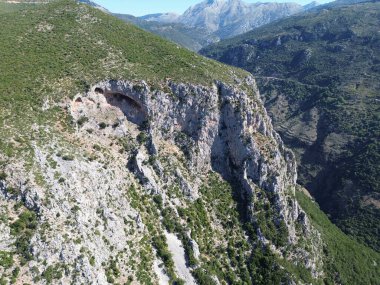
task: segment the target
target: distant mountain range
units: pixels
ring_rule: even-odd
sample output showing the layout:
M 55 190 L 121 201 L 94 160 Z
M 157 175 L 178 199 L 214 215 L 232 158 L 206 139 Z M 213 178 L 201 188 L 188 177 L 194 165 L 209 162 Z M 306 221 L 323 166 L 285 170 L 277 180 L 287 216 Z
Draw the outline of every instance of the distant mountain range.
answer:
M 148 21 L 153 21 L 163 23 L 172 23 L 177 22 L 180 15 L 175 13 L 170 13 L 162 13 L 150 14 L 143 16 L 139 17 L 140 19 Z
M 274 20 L 281 18 L 303 11 L 303 6 L 295 3 L 257 3 L 249 4 L 239 0 L 207 0 L 189 8 L 180 16 L 171 18 L 176 22 L 184 24 L 191 27 L 200 27 L 205 29 L 221 38 L 228 38 L 248 31 L 254 28 L 268 23 Z M 159 14 L 156 18 L 150 17 L 150 21 L 154 19 L 158 21 L 163 17 Z
M 306 10 L 314 7 L 318 5 L 316 1 L 304 6 L 294 3 L 257 3 L 249 4 L 239 0 L 207 0 L 189 8 L 181 15 L 173 13 L 166 13 L 145 15 L 137 19 L 129 15 L 124 15 L 116 14 L 117 17 L 130 22 L 146 30 L 159 35 L 163 37 L 195 51 L 211 43 L 238 35 L 274 21 Z
M 219 41 L 219 37 L 212 35 L 206 30 L 202 28 L 190 27 L 180 23 L 171 23 L 159 22 L 150 20 L 148 21 L 143 19 L 144 17 L 141 18 L 130 15 L 120 14 L 113 14 L 117 17 L 122 20 L 133 24 L 141 28 L 146 31 L 156 34 L 166 39 L 176 43 L 191 50 L 196 51 L 200 50 L 203 47 L 213 43 Z

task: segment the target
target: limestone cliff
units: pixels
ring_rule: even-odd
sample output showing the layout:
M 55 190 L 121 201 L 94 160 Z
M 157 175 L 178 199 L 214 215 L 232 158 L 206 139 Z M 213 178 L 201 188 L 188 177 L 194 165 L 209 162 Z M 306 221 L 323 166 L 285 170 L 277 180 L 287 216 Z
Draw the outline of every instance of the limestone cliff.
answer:
M 48 144 L 35 143 L 32 150 L 32 172 L 26 162 L 10 161 L 5 168 L 6 177 L 1 182 L 2 203 L 11 204 L 20 202 L 31 211 L 35 212 L 37 223 L 29 240 L 30 258 L 16 261 L 21 268 L 23 282 L 42 283 L 52 281 L 61 283 L 90 284 L 123 283 L 128 281 L 145 284 L 149 280 L 162 284 L 180 277 L 189 285 L 196 282 L 191 273 L 198 277 L 210 255 L 200 233 L 195 232 L 195 226 L 206 226 L 193 224 L 187 211 L 199 203 L 204 205 L 196 211 L 204 212 L 210 236 L 208 242 L 223 249 L 230 241 L 221 223 L 230 217 L 220 217 L 207 202 L 207 191 L 219 191 L 205 188 L 212 181 L 228 184 L 234 196 L 231 203 L 239 206 L 243 214 L 234 222 L 251 224 L 252 230 L 237 225 L 236 235 L 250 248 L 265 246 L 274 254 L 287 261 L 301 264 L 316 277 L 323 275 L 321 254 L 322 241 L 295 199 L 296 166 L 293 154 L 284 147 L 262 105 L 253 79 L 249 78 L 233 86 L 218 82 L 210 87 L 168 81 L 165 86 L 149 86 L 145 81 L 103 81 L 90 88 L 89 92 L 77 95 L 60 104 L 72 118 L 75 129 L 72 133 L 62 133 L 60 137 L 52 137 Z M 169 247 L 175 262 L 168 262 L 157 242 L 160 238 L 164 245 L 166 239 L 171 239 Z M 5 248 L 12 247 L 12 223 L 8 228 L 2 224 L 8 244 L 1 245 Z M 6 210 L 8 215 L 18 214 L 17 207 Z M 49 133 L 49 129 L 42 130 L 35 124 L 36 135 L 43 131 Z M 217 283 L 226 281 L 216 275 L 212 279 Z M 224 261 L 232 267 L 231 256 Z M 297 281 L 296 277 L 288 274 L 289 280 Z

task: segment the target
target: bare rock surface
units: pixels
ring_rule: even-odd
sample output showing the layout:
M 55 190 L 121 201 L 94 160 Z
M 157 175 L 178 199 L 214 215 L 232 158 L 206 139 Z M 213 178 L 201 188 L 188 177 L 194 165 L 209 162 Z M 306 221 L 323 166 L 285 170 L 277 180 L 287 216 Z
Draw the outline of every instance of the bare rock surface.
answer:
M 175 265 L 175 269 L 181 279 L 185 281 L 185 284 L 193 285 L 197 284 L 189 269 L 187 265 L 185 252 L 181 242 L 175 235 L 171 233 L 165 232 L 165 235 L 167 239 L 169 249 L 172 254 L 174 263 Z

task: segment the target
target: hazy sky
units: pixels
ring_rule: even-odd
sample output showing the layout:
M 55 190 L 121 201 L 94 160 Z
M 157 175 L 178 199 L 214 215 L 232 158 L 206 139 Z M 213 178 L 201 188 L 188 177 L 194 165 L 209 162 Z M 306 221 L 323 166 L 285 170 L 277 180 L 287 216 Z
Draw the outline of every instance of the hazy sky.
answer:
M 170 12 L 183 13 L 188 7 L 203 1 L 201 0 L 93 0 L 93 1 L 106 8 L 112 12 L 117 13 L 129 14 L 133 15 L 138 16 L 155 13 Z M 314 0 L 287 0 L 265 0 L 261 1 L 253 0 L 246 0 L 244 1 L 249 3 L 262 2 L 295 2 L 303 5 L 313 1 Z M 317 2 L 322 3 L 331 2 L 327 0 L 317 1 Z

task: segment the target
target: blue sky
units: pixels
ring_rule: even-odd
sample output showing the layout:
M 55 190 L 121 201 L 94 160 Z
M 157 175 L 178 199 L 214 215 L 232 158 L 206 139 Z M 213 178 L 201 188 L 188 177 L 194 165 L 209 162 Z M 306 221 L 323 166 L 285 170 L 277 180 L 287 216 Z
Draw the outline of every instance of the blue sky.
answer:
M 201 0 L 93 0 L 93 1 L 106 8 L 112 12 L 117 13 L 129 14 L 133 15 L 138 16 L 155 13 L 170 12 L 183 13 L 188 7 L 203 1 Z M 246 0 L 244 1 L 249 3 L 262 2 L 295 2 L 304 5 L 314 0 L 298 0 L 294 1 L 290 0 L 264 0 L 260 1 L 254 0 Z M 322 3 L 329 2 L 328 0 L 316 1 Z

